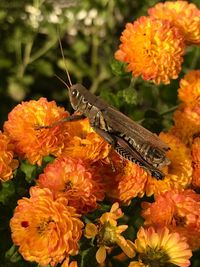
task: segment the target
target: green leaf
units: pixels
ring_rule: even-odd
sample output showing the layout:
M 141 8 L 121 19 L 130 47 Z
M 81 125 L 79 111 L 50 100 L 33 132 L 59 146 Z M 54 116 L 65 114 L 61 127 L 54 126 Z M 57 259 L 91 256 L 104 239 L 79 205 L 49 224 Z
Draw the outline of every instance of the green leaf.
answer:
M 23 161 L 21 164 L 20 168 L 23 173 L 25 174 L 26 178 L 25 178 L 28 183 L 30 183 L 36 178 L 37 174 L 37 165 L 32 165 L 26 161 Z
M 54 72 L 52 64 L 48 62 L 49 61 L 42 59 L 40 59 L 36 61 L 33 64 L 34 68 L 41 74 L 48 77 L 52 77 L 54 74 Z
M 137 103 L 137 92 L 138 91 L 134 90 L 134 88 L 128 87 L 129 88 L 125 88 L 124 90 L 119 91 L 117 95 L 120 97 L 122 97 L 127 104 L 136 105 Z
M 20 254 L 18 252 L 18 247 L 14 245 L 12 245 L 12 247 L 6 252 L 5 257 L 11 261 L 9 262 L 15 263 L 21 260 L 22 258 Z
M 116 76 L 123 76 L 127 75 L 127 72 L 125 72 L 125 63 L 118 61 L 114 59 L 113 58 L 110 65 L 111 67 L 112 73 Z
M 0 203 L 1 201 L 4 205 L 9 203 L 10 198 L 15 194 L 15 188 L 13 183 L 11 179 L 10 181 L 4 182 L 1 184 L 0 195 Z
M 73 45 L 73 49 L 76 54 L 77 58 L 78 57 L 86 53 L 87 51 L 88 53 L 88 47 L 89 47 L 87 43 L 81 40 L 76 41 Z
M 97 249 L 96 247 L 91 247 L 93 248 L 90 248 L 86 250 L 82 251 L 81 256 L 81 262 L 79 266 L 82 267 L 86 267 L 90 266 L 91 267 L 98 267 L 99 265 L 96 260 L 95 257 Z M 92 265 L 91 263 L 92 261 Z

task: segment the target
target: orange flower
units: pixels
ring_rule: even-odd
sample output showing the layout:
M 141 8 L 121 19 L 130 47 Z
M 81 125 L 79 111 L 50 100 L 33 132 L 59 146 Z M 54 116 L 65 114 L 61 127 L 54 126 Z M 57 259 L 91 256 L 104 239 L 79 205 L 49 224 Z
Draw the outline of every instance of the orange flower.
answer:
M 105 191 L 103 182 L 101 177 L 98 172 L 97 168 L 92 167 L 85 162 L 81 160 L 80 160 L 67 157 L 63 158 L 56 159 L 53 163 L 46 165 L 48 166 L 44 169 L 44 173 L 39 176 L 38 183 L 40 187 L 45 187 L 50 189 L 56 198 L 61 197 L 65 197 L 68 199 L 69 205 L 75 207 L 78 213 L 87 213 L 97 208 L 98 206 L 97 201 L 102 201 L 104 198 Z
M 69 257 L 65 259 L 61 266 L 62 267 L 78 267 L 77 262 L 75 261 L 71 261 L 69 264 Z
M 53 196 L 49 189 L 41 189 L 33 186 L 30 190 L 30 198 L 24 198 L 18 201 L 18 205 L 10 222 L 13 242 L 19 247 L 19 251 L 26 260 L 31 261 L 35 261 L 43 266 L 49 265 L 54 266 L 70 255 L 74 255 L 78 253 L 78 242 L 82 234 L 81 230 L 83 226 L 83 224 L 76 213 L 74 208 L 67 205 L 66 199 L 61 198 L 54 200 Z
M 110 145 L 102 138 L 97 134 L 94 131 L 91 127 L 89 123 L 88 119 L 78 121 L 74 122 L 70 122 L 69 129 L 68 134 L 69 132 L 70 138 L 66 143 L 65 141 L 65 146 L 62 153 L 62 156 L 66 156 L 65 155 L 80 159 L 86 160 L 94 162 L 107 157 L 110 151 Z
M 153 194 L 158 194 L 165 191 L 176 188 L 179 189 L 183 188 L 187 188 L 191 184 L 192 178 L 192 161 L 190 151 L 191 150 L 184 145 L 177 137 L 171 134 L 167 133 L 161 133 L 159 137 L 167 144 L 169 145 L 170 149 L 167 153 L 167 157 L 170 159 L 171 163 L 163 170 L 165 174 L 164 180 L 157 180 L 150 176 L 146 184 L 146 194 L 149 196 Z
M 23 102 L 15 107 L 9 114 L 8 121 L 4 125 L 5 130 L 7 131 L 12 141 L 15 145 L 15 149 L 17 154 L 26 159 L 32 164 L 38 163 L 40 166 L 43 157 L 51 154 L 55 156 L 59 154 L 63 147 L 63 142 L 68 135 L 67 131 L 68 127 L 68 123 L 62 123 L 54 127 L 47 129 L 37 129 L 38 126 L 47 126 L 68 116 L 68 113 L 62 108 L 57 107 L 55 101 L 49 102 L 44 98 L 40 98 L 38 101 L 32 100 L 28 102 Z
M 200 106 L 200 70 L 193 70 L 184 76 L 184 77 L 180 82 L 180 87 L 178 91 L 178 93 L 179 99 L 183 101 L 186 106 L 192 109 L 193 108 L 197 105 Z
M 143 267 L 148 266 L 168 266 L 168 264 L 173 264 L 182 267 L 186 267 L 190 266 L 189 258 L 193 255 L 189 247 L 184 238 L 177 233 L 170 233 L 168 229 L 165 227 L 158 230 L 157 231 L 152 227 L 145 229 L 142 226 L 137 233 L 137 238 L 135 242 L 135 246 L 136 250 L 139 254 L 139 259 L 146 263 L 143 265 L 128 265 L 132 267 L 135 266 L 139 267 L 139 266 Z
M 170 24 L 168 21 L 154 19 L 150 17 L 142 17 L 133 23 L 128 23 L 125 30 L 124 30 L 120 39 L 122 43 L 119 47 L 119 49 L 115 54 L 115 59 L 128 63 L 127 71 L 131 71 L 134 77 L 141 75 L 144 80 L 151 80 L 158 84 L 162 82 L 167 85 L 171 79 L 176 79 L 181 71 L 181 65 L 183 61 L 184 47 L 184 40 L 178 29 Z
M 14 159 L 14 154 L 13 150 L 14 148 L 10 141 L 9 137 L 0 131 L 0 181 L 6 181 L 12 178 L 13 176 L 13 172 L 18 166 L 19 165 L 18 160 Z
M 114 152 L 111 156 L 110 160 L 111 160 L 110 164 L 105 164 L 100 167 L 101 174 L 104 178 L 106 185 L 106 190 L 107 196 L 111 199 L 119 201 L 128 204 L 132 198 L 137 197 L 143 197 L 145 190 L 145 185 L 147 181 L 148 175 L 144 170 L 137 165 L 127 160 L 122 159 Z M 113 169 L 114 166 L 114 171 Z
M 192 151 L 193 167 L 193 176 L 192 183 L 194 187 L 200 188 L 200 138 L 195 138 L 193 143 L 192 146 Z
M 200 221 L 200 195 L 191 190 L 185 190 L 180 191 L 176 190 L 171 190 L 160 195 L 155 195 L 155 203 L 143 203 L 143 208 L 144 210 L 142 214 L 145 220 L 145 225 L 152 225 L 156 227 L 162 227 L 167 226 L 171 231 L 176 232 L 185 237 L 191 249 L 198 249 L 200 246 L 200 227 L 199 229 Z
M 164 19 L 169 21 L 175 26 L 179 28 L 184 36 L 185 39 L 188 44 L 200 44 L 200 11 L 196 6 L 196 5 L 192 3 L 188 3 L 187 1 L 167 1 L 164 3 L 159 3 L 152 8 L 151 7 L 148 11 L 149 15 L 157 19 Z
M 96 236 L 97 240 L 97 244 L 99 247 L 96 254 L 96 258 L 98 263 L 101 264 L 105 261 L 106 257 L 106 251 L 111 249 L 111 248 L 117 244 L 123 251 L 127 256 L 131 258 L 134 257 L 135 253 L 133 248 L 133 244 L 130 240 L 126 240 L 121 234 L 122 232 L 126 230 L 128 226 L 127 225 L 123 225 L 117 226 L 117 219 L 123 216 L 123 214 L 120 208 L 118 203 L 114 203 L 111 208 L 110 212 L 107 212 L 102 215 L 97 226 L 95 224 L 91 223 L 86 224 L 85 232 L 85 236 L 88 238 L 93 238 Z
M 187 145 L 191 145 L 193 140 L 194 136 L 200 132 L 200 111 L 198 106 L 194 107 L 196 108 L 191 109 L 187 107 L 183 108 L 180 107 L 180 108 L 176 110 L 173 117 L 175 125 L 172 128 L 170 132 L 178 137 L 183 142 Z

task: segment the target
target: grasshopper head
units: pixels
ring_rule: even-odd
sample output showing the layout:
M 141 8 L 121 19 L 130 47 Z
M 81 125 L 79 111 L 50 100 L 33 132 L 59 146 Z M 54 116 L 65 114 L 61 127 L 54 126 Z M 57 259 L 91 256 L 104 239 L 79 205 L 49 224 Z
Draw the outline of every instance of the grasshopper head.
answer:
M 75 84 L 70 87 L 68 91 L 69 91 L 69 96 L 71 104 L 74 110 L 75 110 L 79 109 L 81 104 L 85 101 L 85 97 L 87 93 L 87 89 L 83 86 L 80 84 Z

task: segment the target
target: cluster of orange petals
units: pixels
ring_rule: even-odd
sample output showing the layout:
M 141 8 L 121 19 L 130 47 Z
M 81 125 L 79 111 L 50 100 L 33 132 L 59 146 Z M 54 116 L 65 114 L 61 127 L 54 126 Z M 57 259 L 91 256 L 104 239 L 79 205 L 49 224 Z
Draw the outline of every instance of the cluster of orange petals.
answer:
M 144 80 L 151 80 L 158 84 L 162 82 L 167 85 L 171 79 L 176 79 L 181 69 L 181 65 L 183 61 L 184 47 L 184 40 L 178 29 L 165 20 L 159 20 L 149 17 L 141 17 L 133 23 L 128 23 L 120 39 L 122 43 L 120 44 L 119 49 L 115 54 L 115 58 L 120 61 L 128 63 L 127 71 L 131 71 L 134 77 L 141 75 Z
M 122 159 L 116 152 L 112 152 L 109 157 L 107 162 L 103 164 L 99 163 L 100 173 L 104 178 L 106 189 L 106 193 L 107 197 L 113 201 L 116 201 L 127 204 L 135 197 L 142 197 L 145 192 L 145 186 L 147 179 L 148 174 L 141 168 L 137 165 L 129 161 Z
M 144 80 L 151 80 L 158 84 L 162 83 L 169 84 L 171 79 L 176 79 L 180 72 L 186 45 L 200 44 L 200 11 L 195 4 L 191 4 L 186 1 L 167 1 L 164 3 L 159 3 L 148 10 L 149 16 L 141 17 L 132 23 L 127 23 L 124 31 L 123 31 L 120 39 L 121 43 L 118 50 L 115 54 L 115 58 L 120 61 L 124 62 L 128 64 L 126 70 L 131 72 L 134 77 L 141 75 Z
M 198 249 L 200 246 L 200 227 L 199 229 L 200 221 L 200 195 L 193 191 L 189 189 L 185 190 L 171 190 L 161 194 L 155 196 L 155 202 L 151 203 L 143 202 L 143 209 L 144 209 L 142 214 L 145 220 L 145 225 L 152 225 L 159 228 L 164 226 L 168 227 L 171 231 L 176 232 L 185 237 L 191 249 Z
M 200 138 L 195 138 L 194 142 L 193 142 L 191 150 L 192 150 L 192 156 L 193 166 L 193 170 L 192 183 L 195 188 L 200 188 Z
M 87 118 L 82 120 L 74 122 L 70 122 L 68 132 L 70 138 L 65 142 L 63 150 L 61 154 L 61 156 L 66 156 L 64 155 L 70 156 L 74 158 L 80 159 L 87 160 L 90 162 L 95 162 L 99 160 L 103 159 L 107 157 L 110 151 L 110 145 L 94 131 L 91 127 L 89 123 L 89 120 Z
M 170 23 L 180 29 L 181 33 L 184 35 L 185 41 L 189 44 L 200 44 L 200 11 L 195 4 L 191 3 L 189 3 L 186 1 L 167 1 L 164 3 L 159 3 L 152 8 L 151 7 L 148 11 L 149 15 L 157 19 L 161 19 L 170 21 Z
M 56 264 L 61 263 L 65 258 L 78 253 L 78 242 L 82 234 L 82 230 L 83 224 L 76 213 L 75 208 L 68 206 L 67 200 L 64 198 L 59 198 L 55 200 L 52 192 L 48 189 L 41 189 L 37 187 L 32 187 L 30 190 L 30 198 L 24 198 L 18 201 L 18 205 L 10 222 L 13 242 L 19 247 L 19 251 L 26 260 L 31 261 L 35 261 L 44 267 L 49 264 L 52 266 L 56 266 Z
M 91 161 L 96 161 L 107 156 L 110 150 L 110 146 L 92 130 L 87 119 L 75 122 L 60 122 L 70 114 L 62 108 L 58 107 L 54 101 L 48 102 L 46 98 L 41 98 L 37 101 L 33 100 L 17 105 L 9 114 L 8 120 L 4 125 L 5 130 L 14 144 L 16 154 L 23 159 L 27 159 L 32 164 L 36 164 L 41 165 L 43 157 L 50 155 L 57 156 L 71 156 L 76 158 L 80 158 Z M 42 126 L 47 126 L 46 128 Z
M 23 102 L 15 107 L 9 114 L 8 121 L 4 123 L 4 128 L 7 133 L 15 146 L 15 151 L 21 158 L 26 159 L 32 164 L 38 163 L 40 166 L 44 156 L 53 155 L 57 156 L 62 149 L 64 140 L 68 134 L 67 129 L 69 125 L 64 123 L 58 126 L 47 129 L 39 129 L 40 126 L 47 126 L 64 118 L 68 116 L 68 113 L 62 108 L 58 107 L 54 101 L 49 102 L 44 98 L 40 98 L 38 101 L 34 100 L 27 102 Z
M 180 87 L 178 93 L 180 100 L 183 101 L 179 108 L 178 108 L 174 114 L 174 125 L 171 132 L 177 136 L 187 145 L 191 146 L 192 142 L 196 135 L 198 136 L 200 132 L 200 70 L 193 70 L 186 74 L 185 76 L 180 82 Z
M 191 109 L 195 108 L 196 106 L 200 106 L 200 70 L 190 70 L 192 71 L 188 72 L 180 82 L 180 86 L 178 92 L 178 96 L 180 100 L 184 103 L 184 106 L 186 106 Z
M 86 162 L 80 159 L 75 159 L 67 157 L 63 157 L 55 160 L 54 162 L 47 165 L 42 174 L 41 173 L 37 182 L 40 187 L 45 188 L 49 188 L 53 194 L 55 198 L 64 197 L 68 199 L 68 205 L 75 207 L 79 214 L 84 214 L 90 212 L 98 207 L 97 201 L 101 201 L 104 199 L 105 191 L 105 187 L 101 176 L 96 168 L 91 166 Z
M 191 265 L 189 259 L 192 255 L 191 251 L 185 239 L 186 238 L 181 237 L 178 233 L 170 233 L 169 229 L 166 227 L 156 230 L 152 227 L 145 229 L 142 226 L 137 233 L 137 238 L 134 243 L 136 251 L 139 253 L 139 261 L 130 263 L 129 267 L 163 266 L 167 266 L 171 264 L 182 267 L 187 267 Z M 151 263 L 149 265 L 144 264 L 147 262 Z M 143 265 L 143 260 L 145 261 Z
M 17 168 L 19 164 L 17 159 L 14 159 L 14 151 L 13 153 L 14 148 L 13 144 L 11 142 L 9 137 L 5 134 L 3 134 L 0 130 L 0 181 L 6 181 L 12 178 L 13 176 L 13 171 Z

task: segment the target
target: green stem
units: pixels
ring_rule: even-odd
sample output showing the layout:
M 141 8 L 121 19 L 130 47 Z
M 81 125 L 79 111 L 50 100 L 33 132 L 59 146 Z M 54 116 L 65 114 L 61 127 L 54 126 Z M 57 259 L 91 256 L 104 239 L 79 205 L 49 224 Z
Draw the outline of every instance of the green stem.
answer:
M 164 116 L 175 111 L 179 106 L 180 105 L 175 105 L 177 106 L 174 106 L 165 111 L 161 113 L 160 112 L 160 116 Z
M 22 62 L 19 67 L 18 70 L 17 76 L 21 78 L 22 78 L 25 72 L 25 70 L 27 66 L 28 65 L 30 60 L 30 56 L 33 44 L 33 40 L 29 41 L 31 42 L 28 42 L 25 46 L 23 58 Z
M 190 69 L 195 69 L 198 61 L 199 59 L 200 54 L 200 50 L 198 46 L 196 46 L 195 49 L 194 56 L 192 61 L 190 65 Z
M 54 46 L 57 42 L 57 38 L 53 39 L 48 42 L 40 49 L 31 56 L 29 60 L 29 64 L 32 63 L 43 55 Z

